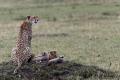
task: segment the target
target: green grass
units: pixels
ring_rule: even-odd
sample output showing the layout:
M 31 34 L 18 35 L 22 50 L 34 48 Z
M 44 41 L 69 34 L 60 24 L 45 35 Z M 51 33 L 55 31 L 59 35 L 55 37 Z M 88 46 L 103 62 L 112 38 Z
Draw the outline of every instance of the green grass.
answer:
M 36 0 L 19 0 L 21 1 L 13 0 L 0 0 L 0 62 L 6 62 L 10 60 L 11 49 L 15 46 L 19 28 L 20 25 L 27 15 L 36 15 L 40 17 L 40 23 L 36 25 L 33 26 L 33 30 L 32 49 L 34 54 L 40 53 L 40 52 L 44 51 L 57 50 L 59 55 L 63 55 L 65 56 L 65 60 L 79 64 L 90 66 L 97 66 L 101 69 L 108 70 L 119 73 L 120 69 L 120 53 L 119 55 L 120 49 L 120 17 L 119 19 L 120 13 L 120 1 L 118 0 L 99 0 L 69 0 Z M 77 80 L 81 79 L 79 75 L 79 71 L 75 73 L 78 70 L 74 70 L 74 73 L 68 77 L 67 76 L 67 80 Z M 92 80 L 96 77 L 89 77 L 88 79 Z M 70 64 L 66 65 L 63 65 L 68 67 L 69 65 Z M 112 78 L 109 79 L 113 80 Z M 105 79 L 107 78 L 102 78 Z

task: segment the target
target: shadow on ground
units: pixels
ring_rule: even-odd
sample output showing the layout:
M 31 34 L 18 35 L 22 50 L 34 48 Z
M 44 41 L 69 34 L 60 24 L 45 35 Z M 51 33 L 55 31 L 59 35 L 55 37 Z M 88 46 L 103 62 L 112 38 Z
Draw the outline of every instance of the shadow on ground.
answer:
M 93 80 L 100 79 L 98 80 L 106 79 L 104 80 L 108 79 L 112 80 L 115 79 L 119 80 L 120 79 L 118 75 L 114 72 L 98 68 L 99 67 L 93 66 L 88 66 L 80 64 L 79 64 L 72 62 L 67 61 L 65 62 L 60 64 L 56 64 L 50 65 L 48 66 L 44 64 L 45 65 L 41 64 L 37 64 L 33 62 L 29 63 L 25 65 L 24 66 L 19 73 L 19 74 L 14 75 L 13 72 L 13 71 L 15 67 L 11 62 L 4 62 L 0 64 L 0 80 Z

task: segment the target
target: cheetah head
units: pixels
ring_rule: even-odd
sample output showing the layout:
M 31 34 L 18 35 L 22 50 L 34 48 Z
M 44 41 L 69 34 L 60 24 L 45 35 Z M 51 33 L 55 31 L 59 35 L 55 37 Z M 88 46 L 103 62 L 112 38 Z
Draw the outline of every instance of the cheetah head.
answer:
M 50 51 L 49 54 L 49 58 L 52 59 L 57 58 L 57 51 Z
M 29 23 L 33 24 L 36 23 L 34 24 L 38 23 L 39 19 L 38 16 L 27 16 L 27 19 L 26 19 Z

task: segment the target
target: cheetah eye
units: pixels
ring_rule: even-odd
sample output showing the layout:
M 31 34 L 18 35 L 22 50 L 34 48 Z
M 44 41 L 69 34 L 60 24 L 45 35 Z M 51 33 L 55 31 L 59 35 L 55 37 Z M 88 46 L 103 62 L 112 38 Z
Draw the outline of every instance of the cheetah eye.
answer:
M 38 19 L 33 22 L 35 23 L 39 22 L 38 21 Z

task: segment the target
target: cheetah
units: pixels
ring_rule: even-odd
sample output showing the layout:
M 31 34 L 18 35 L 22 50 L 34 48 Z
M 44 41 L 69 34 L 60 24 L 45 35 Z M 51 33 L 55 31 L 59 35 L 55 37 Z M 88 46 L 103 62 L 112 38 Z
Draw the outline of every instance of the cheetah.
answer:
M 58 57 L 57 52 L 58 51 L 51 51 L 47 52 L 43 52 L 34 57 L 35 58 L 31 59 L 37 63 L 46 61 L 47 62 L 50 60 Z
M 24 63 L 25 65 L 26 61 L 27 63 L 28 61 L 32 56 L 31 47 L 32 31 L 32 24 L 39 22 L 38 21 L 38 17 L 36 16 L 27 16 L 27 18 L 22 24 L 20 27 L 18 38 L 16 43 L 16 47 L 12 49 L 11 58 L 14 64 L 18 65 L 17 66 L 14 71 L 14 74 L 18 72 Z
M 64 56 L 58 56 L 57 51 L 51 51 L 47 52 L 43 52 L 39 54 L 32 59 L 32 61 L 35 61 L 37 63 L 47 63 L 48 65 L 52 64 L 56 63 L 54 64 L 58 63 L 62 63 L 63 61 Z

